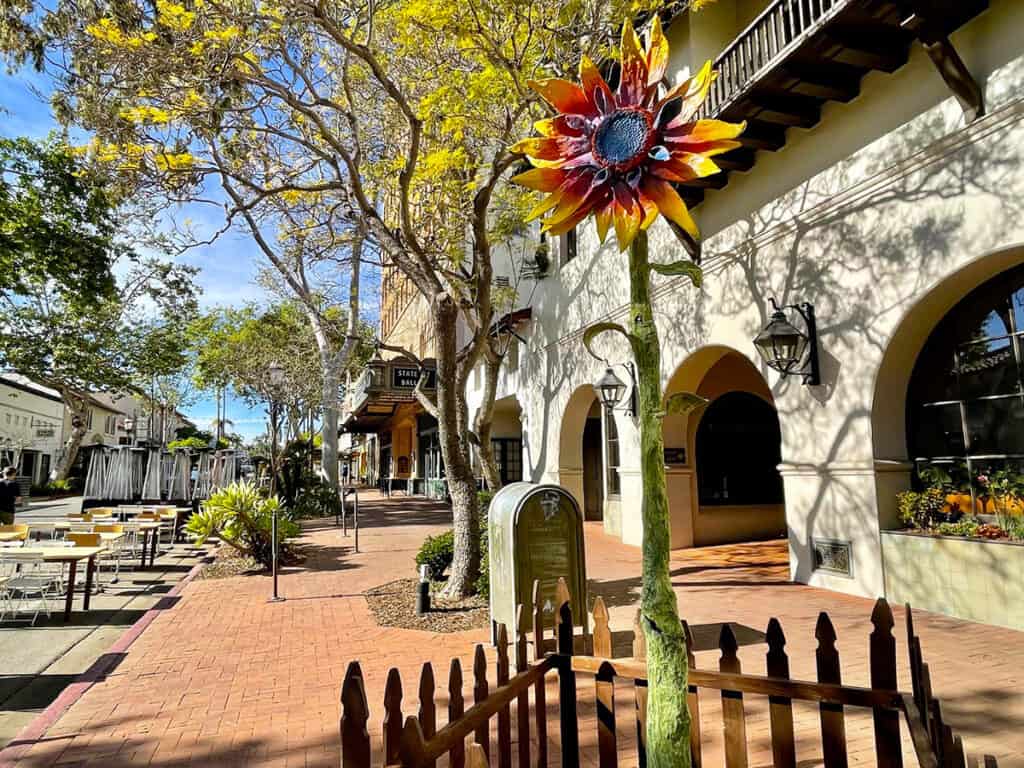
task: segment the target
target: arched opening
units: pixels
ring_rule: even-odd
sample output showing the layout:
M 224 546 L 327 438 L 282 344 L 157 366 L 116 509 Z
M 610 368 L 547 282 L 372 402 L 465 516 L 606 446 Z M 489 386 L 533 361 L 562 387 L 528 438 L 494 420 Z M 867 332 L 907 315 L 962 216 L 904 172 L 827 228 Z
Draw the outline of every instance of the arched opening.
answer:
M 576 389 L 571 396 L 563 413 L 559 438 L 559 482 L 576 497 L 586 520 L 602 520 L 604 512 L 604 481 L 605 467 L 602 442 L 601 407 L 592 386 L 587 384 Z
M 520 404 L 514 394 L 495 401 L 492 420 L 491 435 L 491 446 L 502 485 L 524 480 L 522 410 Z
M 693 353 L 677 368 L 666 389 L 667 395 L 685 391 L 698 393 L 709 404 L 685 416 L 667 416 L 664 423 L 667 475 L 672 531 L 672 546 L 676 548 L 768 539 L 784 536 L 786 528 L 782 481 L 777 468 L 781 460 L 781 431 L 770 388 L 752 362 L 738 351 L 724 346 L 708 346 Z
M 974 502 L 989 494 L 989 478 L 1020 478 L 1024 461 L 1024 295 L 1024 264 L 995 276 L 965 295 L 935 326 L 924 345 L 913 368 L 907 392 L 907 447 L 917 480 L 926 484 L 940 480 L 971 496 Z
M 884 529 L 899 527 L 895 496 L 910 486 L 915 465 L 923 468 L 935 465 L 962 484 L 969 480 L 970 468 L 986 466 L 984 455 L 995 455 L 993 461 L 1005 461 L 1021 426 L 1011 407 L 1017 398 L 1011 388 L 1013 368 L 1007 354 L 1012 354 L 1016 365 L 1019 337 L 1010 328 L 1021 329 L 1018 301 L 1024 250 L 1014 247 L 979 258 L 936 284 L 908 310 L 889 339 L 875 379 L 871 416 L 871 435 L 875 465 L 875 494 L 880 526 Z M 1004 409 L 1010 409 L 1007 421 L 993 416 L 1000 404 L 982 405 L 986 395 L 975 394 L 992 390 Z M 959 357 L 960 351 L 981 356 L 982 368 Z M 982 454 L 975 450 L 991 450 L 996 445 L 997 454 Z M 959 380 L 966 371 L 965 390 Z M 934 399 L 951 395 L 951 401 Z M 983 367 L 995 363 L 995 371 Z M 997 430 L 1006 427 L 1001 437 Z
M 748 392 L 734 391 L 718 397 L 705 410 L 696 431 L 695 450 L 697 468 L 698 501 L 701 507 L 740 505 L 781 505 L 783 501 L 782 480 L 777 468 L 781 460 L 781 434 L 776 410 L 768 402 Z

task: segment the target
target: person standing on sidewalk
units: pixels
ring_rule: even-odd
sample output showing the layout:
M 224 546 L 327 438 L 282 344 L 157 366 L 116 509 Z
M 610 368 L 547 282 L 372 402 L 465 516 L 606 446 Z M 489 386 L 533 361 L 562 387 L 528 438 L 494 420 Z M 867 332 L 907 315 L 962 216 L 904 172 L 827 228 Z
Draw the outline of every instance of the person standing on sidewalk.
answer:
M 17 505 L 20 501 L 20 487 L 16 479 L 17 472 L 14 467 L 9 467 L 3 471 L 3 477 L 0 481 L 0 524 L 13 524 Z

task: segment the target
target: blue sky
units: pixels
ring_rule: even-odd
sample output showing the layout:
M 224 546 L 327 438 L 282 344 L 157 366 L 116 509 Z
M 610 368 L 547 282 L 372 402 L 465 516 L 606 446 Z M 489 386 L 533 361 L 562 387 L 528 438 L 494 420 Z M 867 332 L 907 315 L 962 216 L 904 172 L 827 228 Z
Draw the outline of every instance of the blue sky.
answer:
M 206 307 L 217 305 L 240 305 L 265 299 L 265 294 L 254 281 L 261 264 L 254 244 L 240 232 L 228 232 L 211 245 L 195 249 L 179 257 L 179 261 L 199 267 L 198 282 L 203 291 L 201 302 Z M 47 102 L 49 85 L 45 76 L 29 70 L 23 70 L 12 75 L 0 72 L 0 135 L 43 138 L 56 127 Z M 234 422 L 234 430 L 248 439 L 266 432 L 265 415 L 261 407 L 250 408 L 241 399 L 229 394 L 226 417 Z M 215 417 L 216 409 L 212 396 L 202 396 L 199 401 L 184 411 L 199 427 L 207 427 Z M 208 208 L 186 212 L 197 225 L 205 223 L 215 226 L 215 210 Z

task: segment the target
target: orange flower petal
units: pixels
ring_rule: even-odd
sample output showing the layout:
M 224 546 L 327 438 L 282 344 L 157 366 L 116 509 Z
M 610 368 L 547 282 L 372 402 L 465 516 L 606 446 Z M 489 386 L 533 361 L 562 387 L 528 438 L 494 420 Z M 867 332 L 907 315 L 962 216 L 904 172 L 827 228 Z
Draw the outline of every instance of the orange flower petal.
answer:
M 653 175 L 666 180 L 674 182 L 685 182 L 697 178 L 697 174 L 691 166 L 677 157 L 673 156 L 668 160 L 651 164 L 650 169 Z
M 555 168 L 541 168 L 532 169 L 512 177 L 511 182 L 542 192 L 554 192 L 564 182 L 568 175 L 567 171 Z
M 534 137 L 522 140 L 510 147 L 510 152 L 523 154 L 537 160 L 552 161 L 564 161 L 588 150 L 589 145 L 585 138 L 557 136 L 553 137 Z
M 648 176 L 641 183 L 641 190 L 653 200 L 665 217 L 679 226 L 695 239 L 700 239 L 699 231 L 685 203 L 669 182 Z
M 647 86 L 654 86 L 661 82 L 666 70 L 669 56 L 669 46 L 663 32 L 659 16 L 655 14 L 651 28 L 647 56 L 647 65 L 648 71 Z
M 613 208 L 613 220 L 620 252 L 626 250 L 635 238 L 640 229 L 640 225 L 643 217 L 642 210 L 627 186 L 619 183 L 615 188 Z
M 676 128 L 689 122 L 705 99 L 711 85 L 717 77 L 717 73 L 712 71 L 710 61 L 706 61 L 702 68 L 693 76 L 671 89 L 658 104 L 657 109 L 670 100 L 677 97 L 682 97 L 682 105 L 680 113 L 665 127 L 669 129 Z
M 570 116 L 564 115 L 560 115 L 556 117 L 541 120 L 534 122 L 534 129 L 544 137 L 555 137 L 560 136 L 573 138 L 583 136 L 583 129 L 580 127 L 573 127 L 570 123 Z M 572 117 L 573 120 L 580 121 L 580 117 Z
M 734 123 L 710 119 L 704 119 L 674 126 L 666 131 L 666 140 L 681 143 L 699 143 L 734 139 L 741 135 L 746 128 L 746 122 Z M 675 121 L 669 124 L 674 125 Z
M 560 187 L 561 198 L 557 206 L 544 223 L 545 227 L 550 227 L 562 221 L 571 216 L 585 204 L 593 191 L 592 182 L 594 174 L 588 171 L 571 176 Z
M 599 91 L 603 92 L 605 103 L 609 109 L 613 108 L 614 102 L 611 90 L 601 73 L 591 59 L 584 54 L 580 59 L 579 75 L 583 90 L 590 101 L 596 114 L 600 112 L 596 99 L 595 92 Z
M 682 163 L 690 167 L 694 172 L 698 178 L 701 178 L 719 173 L 720 169 L 715 162 L 705 155 L 687 152 L 673 152 L 672 160 Z
M 694 143 L 682 142 L 678 143 L 674 142 L 666 142 L 670 149 L 689 152 L 696 154 L 700 154 L 711 157 L 717 155 L 742 147 L 742 143 L 738 141 L 728 140 L 709 141 L 711 142 Z
M 550 225 L 546 225 L 542 231 L 552 235 L 563 235 L 574 228 L 590 214 L 591 210 L 591 205 L 585 205 L 580 208 L 570 217 L 556 224 Z
M 618 97 L 619 106 L 634 105 L 641 103 L 647 87 L 647 68 L 646 55 L 641 46 L 640 39 L 628 18 L 623 24 L 621 48 L 621 70 Z
M 562 190 L 560 188 L 543 199 L 530 211 L 526 218 L 527 221 L 531 221 L 541 216 L 559 203 L 562 197 Z
M 659 214 L 659 209 L 654 201 L 641 191 L 638 195 L 638 200 L 640 205 L 643 210 L 643 218 L 640 225 L 640 230 L 647 230 L 654 222 L 657 218 Z
M 564 114 L 573 114 L 590 115 L 595 114 L 581 87 L 567 80 L 554 78 L 537 81 L 528 81 L 528 85 L 550 104 L 557 111 Z
M 594 216 L 599 240 L 602 244 L 605 242 L 612 220 L 612 214 L 613 202 L 609 201 L 604 205 L 595 209 Z

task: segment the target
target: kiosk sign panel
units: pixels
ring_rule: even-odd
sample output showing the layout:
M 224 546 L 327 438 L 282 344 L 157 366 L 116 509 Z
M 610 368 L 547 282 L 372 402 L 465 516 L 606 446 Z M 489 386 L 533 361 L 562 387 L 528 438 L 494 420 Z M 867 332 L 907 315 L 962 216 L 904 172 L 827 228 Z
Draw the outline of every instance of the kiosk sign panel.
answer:
M 539 581 L 542 606 L 550 615 L 545 623 L 553 625 L 558 580 L 563 577 L 570 591 L 574 621 L 586 629 L 586 586 L 582 523 L 582 516 L 573 496 L 559 486 L 520 482 L 505 486 L 492 498 L 489 513 L 490 593 L 491 619 L 514 628 L 517 605 L 525 606 L 522 631 L 528 631 L 532 620 L 533 582 Z

